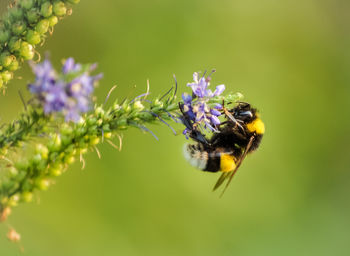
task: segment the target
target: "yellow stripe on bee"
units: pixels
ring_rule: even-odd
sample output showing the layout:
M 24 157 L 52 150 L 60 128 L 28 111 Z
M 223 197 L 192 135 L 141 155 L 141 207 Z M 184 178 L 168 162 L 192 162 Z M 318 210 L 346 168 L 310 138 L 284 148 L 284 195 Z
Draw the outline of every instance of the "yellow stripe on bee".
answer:
M 234 156 L 227 154 L 222 154 L 220 157 L 220 171 L 225 172 L 229 172 L 235 169 L 236 165 Z
M 247 124 L 247 128 L 249 132 L 256 132 L 258 134 L 264 134 L 265 130 L 265 128 L 264 124 L 260 118 L 256 118 L 256 119 L 252 121 L 253 122 Z

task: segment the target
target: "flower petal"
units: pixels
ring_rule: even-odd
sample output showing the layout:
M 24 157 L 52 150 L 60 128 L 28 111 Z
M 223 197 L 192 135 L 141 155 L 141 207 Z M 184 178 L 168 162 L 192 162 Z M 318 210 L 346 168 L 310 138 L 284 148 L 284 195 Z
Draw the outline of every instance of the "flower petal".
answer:
M 193 80 L 197 85 L 198 83 L 198 72 L 194 72 L 193 75 Z
M 215 90 L 213 95 L 216 96 L 220 95 L 225 89 L 225 85 L 223 84 L 221 85 L 216 86 L 216 90 Z
M 221 123 L 217 116 L 213 115 L 209 118 L 211 119 L 211 123 L 215 125 L 219 125 Z
M 192 96 L 191 95 L 187 93 L 183 93 L 182 96 L 182 98 L 185 104 L 190 104 L 192 100 Z
M 221 112 L 215 109 L 211 109 L 210 112 L 212 115 L 216 116 L 220 116 L 221 114 Z

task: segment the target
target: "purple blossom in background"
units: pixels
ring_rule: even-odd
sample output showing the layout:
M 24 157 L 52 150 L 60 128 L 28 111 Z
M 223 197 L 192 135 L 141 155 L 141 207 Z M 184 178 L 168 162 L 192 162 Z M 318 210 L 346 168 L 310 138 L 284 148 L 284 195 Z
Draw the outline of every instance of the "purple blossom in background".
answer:
M 44 109 L 45 113 L 59 112 L 63 110 L 66 104 L 67 98 L 67 96 L 64 90 L 64 83 L 60 82 L 56 83 L 52 86 L 44 93 L 42 93 L 44 97 L 42 102 L 44 105 Z
M 216 126 L 220 124 L 219 116 L 221 115 L 220 109 L 222 109 L 222 105 L 216 104 L 213 109 L 207 104 L 210 98 L 220 95 L 225 89 L 225 85 L 217 85 L 215 90 L 213 93 L 209 88 L 211 78 L 209 74 L 205 79 L 204 75 L 199 79 L 199 75 L 196 71 L 193 75 L 194 82 L 186 84 L 192 89 L 192 96 L 186 93 L 182 94 L 183 103 L 183 110 L 191 121 L 195 124 L 203 124 L 204 128 L 208 128 L 213 131 L 216 131 Z M 190 131 L 186 128 L 183 133 L 186 135 Z
M 55 71 L 52 66 L 50 61 L 46 59 L 42 63 L 36 64 L 33 63 L 35 62 L 30 62 L 30 67 L 31 65 L 34 75 L 35 73 L 36 78 L 35 82 L 31 84 L 28 85 L 30 92 L 33 93 L 47 92 L 55 82 L 56 80 L 57 75 Z
M 65 74 L 71 73 L 73 72 L 77 72 L 81 71 L 82 67 L 82 65 L 78 63 L 75 63 L 75 60 L 71 57 L 67 59 L 63 65 L 62 69 L 62 73 Z
M 43 107 L 46 114 L 57 112 L 63 113 L 66 121 L 79 121 L 81 114 L 87 112 L 89 109 L 91 101 L 91 96 L 94 90 L 95 83 L 102 78 L 102 74 L 95 76 L 91 76 L 90 72 L 96 68 L 96 65 L 92 65 L 87 68 L 83 69 L 83 65 L 76 63 L 73 58 L 68 58 L 63 65 L 62 74 L 58 75 L 53 68 L 50 61 L 46 59 L 41 63 L 37 64 L 31 63 L 32 70 L 36 76 L 36 81 L 28 86 L 31 93 L 33 93 Z

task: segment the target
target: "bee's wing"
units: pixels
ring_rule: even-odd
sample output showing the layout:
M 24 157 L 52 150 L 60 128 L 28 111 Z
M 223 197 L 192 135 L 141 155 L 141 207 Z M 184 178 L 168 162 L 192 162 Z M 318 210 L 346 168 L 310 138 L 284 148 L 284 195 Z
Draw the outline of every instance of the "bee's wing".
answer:
M 213 191 L 215 190 L 222 185 L 224 181 L 228 179 L 228 180 L 223 191 L 220 196 L 222 196 L 226 190 L 232 180 L 232 179 L 239 168 L 241 164 L 245 158 L 248 152 L 252 145 L 253 139 L 254 141 L 254 136 L 252 136 L 249 141 L 242 155 L 238 160 L 236 167 L 233 171 L 224 173 L 220 176 L 213 189 Z
M 214 192 L 218 187 L 220 187 L 224 181 L 228 178 L 231 172 L 223 172 L 217 181 L 213 189 Z

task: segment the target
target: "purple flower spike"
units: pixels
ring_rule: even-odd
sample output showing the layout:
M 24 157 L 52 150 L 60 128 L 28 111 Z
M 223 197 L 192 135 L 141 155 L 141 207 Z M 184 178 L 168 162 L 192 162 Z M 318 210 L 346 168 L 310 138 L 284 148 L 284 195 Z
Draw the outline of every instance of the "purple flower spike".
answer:
M 222 105 L 217 104 L 212 108 L 208 105 L 208 101 L 213 97 L 218 96 L 225 90 L 225 85 L 218 85 L 215 90 L 214 93 L 208 88 L 210 84 L 211 78 L 209 74 L 205 79 L 204 75 L 199 78 L 199 75 L 196 71 L 193 75 L 194 82 L 186 84 L 191 87 L 194 97 L 186 93 L 183 93 L 182 98 L 184 103 L 183 106 L 183 110 L 191 121 L 195 124 L 199 124 L 204 126 L 204 128 L 213 131 L 217 131 L 216 127 L 221 123 L 218 117 L 221 113 Z M 186 134 L 190 131 L 186 128 L 183 133 Z
M 81 114 L 87 112 L 90 108 L 91 98 L 94 88 L 95 83 L 102 78 L 102 74 L 91 76 L 90 73 L 97 65 L 90 66 L 87 72 L 82 73 L 75 73 L 82 70 L 82 65 L 75 62 L 73 58 L 68 58 L 63 65 L 62 70 L 62 75 L 58 76 L 52 66 L 49 60 L 46 60 L 39 64 L 31 64 L 33 71 L 36 76 L 35 82 L 29 85 L 29 89 L 36 97 L 39 102 L 43 107 L 46 114 L 57 112 L 63 113 L 66 121 L 72 121 L 76 122 L 80 120 Z

